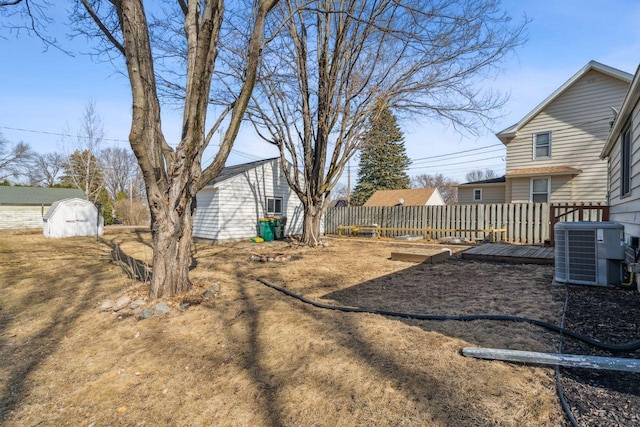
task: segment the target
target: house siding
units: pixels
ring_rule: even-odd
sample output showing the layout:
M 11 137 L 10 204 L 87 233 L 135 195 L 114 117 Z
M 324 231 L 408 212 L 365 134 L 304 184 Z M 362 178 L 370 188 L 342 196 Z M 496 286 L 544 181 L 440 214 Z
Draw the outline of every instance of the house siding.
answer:
M 478 185 L 476 186 L 462 186 L 458 187 L 458 204 L 468 204 L 501 203 L 505 202 L 505 185 L 498 185 L 486 186 Z M 474 189 L 482 189 L 482 201 L 477 201 L 473 200 Z
M 631 146 L 631 175 L 630 194 L 622 198 L 620 195 L 620 171 L 621 149 L 621 136 L 619 135 L 613 148 L 610 155 L 608 165 L 609 169 L 610 191 L 609 189 L 610 216 L 612 220 L 624 225 L 626 236 L 640 236 L 640 107 L 636 105 L 631 116 L 631 133 L 632 137 Z
M 572 176 L 567 175 L 565 176 L 537 176 L 532 178 L 537 179 L 550 179 L 551 182 L 550 187 L 551 194 L 549 202 L 570 202 L 575 201 L 572 193 L 573 183 Z M 532 177 L 525 177 L 523 178 L 513 178 L 509 179 L 511 191 L 511 203 L 526 203 L 531 202 L 531 181 Z M 585 199 L 585 201 L 595 201 L 597 200 Z
M 217 233 L 219 229 L 218 222 L 218 216 L 219 207 L 217 190 L 213 188 L 207 187 L 197 193 L 196 197 L 197 203 L 197 207 L 194 222 L 193 236 L 203 238 L 218 239 Z
M 15 229 L 26 228 L 35 229 L 42 228 L 43 224 L 42 222 L 43 214 L 51 205 L 35 206 L 4 206 L 0 205 L 0 229 Z
M 520 169 L 570 165 L 583 171 L 578 175 L 574 176 L 571 183 L 567 181 L 570 177 L 552 177 L 552 194 L 551 201 L 605 201 L 607 194 L 607 163 L 599 158 L 610 129 L 609 122 L 612 118 L 611 107 L 620 108 L 629 84 L 592 69 L 584 75 L 519 130 L 517 136 L 507 144 L 506 173 Z M 551 132 L 551 158 L 534 159 L 533 150 L 533 135 L 542 132 Z M 511 183 L 511 193 L 507 200 L 511 202 L 530 201 L 530 179 L 509 179 Z

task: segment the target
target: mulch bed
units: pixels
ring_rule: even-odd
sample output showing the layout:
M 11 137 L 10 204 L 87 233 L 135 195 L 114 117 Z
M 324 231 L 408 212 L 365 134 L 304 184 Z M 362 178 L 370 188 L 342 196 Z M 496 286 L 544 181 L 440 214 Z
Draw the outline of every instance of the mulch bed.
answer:
M 488 312 L 529 317 L 560 325 L 565 298 L 568 298 L 565 328 L 608 344 L 623 344 L 640 339 L 640 295 L 635 288 L 624 288 L 570 285 L 564 286 L 552 285 L 554 266 L 478 262 L 453 259 L 436 267 L 419 264 L 402 272 L 378 279 L 330 294 L 325 296 L 344 305 L 381 308 L 394 311 L 437 314 L 467 314 Z M 561 367 L 560 374 L 562 389 L 572 413 L 580 426 L 640 426 L 640 373 Z M 463 339 L 478 346 L 517 349 L 557 353 L 561 341 L 558 334 L 535 326 L 508 322 L 478 321 L 463 325 L 459 323 L 410 320 L 401 320 L 413 325 Z M 634 358 L 640 360 L 640 350 L 625 352 L 606 351 L 566 336 L 562 340 L 562 352 L 568 354 Z M 519 290 L 526 288 L 529 293 L 525 296 L 520 294 Z
M 561 368 L 561 380 L 566 398 L 573 414 L 580 426 L 640 426 L 640 373 L 570 368 Z M 595 287 L 591 286 L 568 286 L 569 300 L 565 323 L 566 328 L 609 344 L 623 344 L 640 339 L 640 295 L 634 287 L 629 289 Z M 640 350 L 629 352 L 615 352 L 599 349 L 577 340 L 566 338 L 564 342 L 563 353 L 640 359 Z

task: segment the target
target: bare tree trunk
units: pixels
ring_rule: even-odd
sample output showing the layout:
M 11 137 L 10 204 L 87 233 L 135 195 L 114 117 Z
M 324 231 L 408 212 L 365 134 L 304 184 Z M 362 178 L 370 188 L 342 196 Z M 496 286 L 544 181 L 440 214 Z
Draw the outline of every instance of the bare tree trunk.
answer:
M 110 44 L 126 58 L 127 71 L 132 92 L 132 121 L 129 140 L 143 176 L 150 209 L 154 256 L 150 293 L 152 298 L 178 294 L 191 288 L 188 272 L 191 262 L 191 253 L 194 206 L 197 191 L 217 176 L 224 166 L 236 138 L 255 83 L 263 45 L 263 37 L 268 13 L 279 0 L 260 0 L 252 3 L 251 29 L 243 59 L 243 70 L 235 88 L 221 81 L 226 90 L 238 89 L 209 132 L 205 132 L 213 76 L 220 46 L 220 34 L 225 15 L 225 0 L 178 1 L 178 15 L 168 18 L 173 22 L 179 15 L 184 21 L 183 29 L 173 28 L 185 35 L 186 61 L 183 120 L 181 140 L 175 149 L 167 143 L 162 131 L 160 99 L 158 93 L 150 29 L 143 0 L 121 0 L 108 2 L 113 9 L 106 7 L 107 2 L 81 1 L 84 9 Z M 201 162 L 203 153 L 214 134 L 226 118 L 230 114 L 223 140 L 213 162 L 203 170 Z
M 193 220 L 193 211 L 191 207 L 191 198 L 182 193 L 176 205 L 168 201 L 159 208 L 152 209 L 152 238 L 154 251 L 150 295 L 155 298 L 160 298 L 165 295 L 175 295 L 190 289 L 191 285 L 189 278 L 189 269 L 192 260 L 191 255 Z
M 321 233 L 321 226 L 322 216 L 324 212 L 323 206 L 325 202 L 303 202 L 304 210 L 304 214 L 303 229 L 301 243 L 313 247 L 318 246 Z

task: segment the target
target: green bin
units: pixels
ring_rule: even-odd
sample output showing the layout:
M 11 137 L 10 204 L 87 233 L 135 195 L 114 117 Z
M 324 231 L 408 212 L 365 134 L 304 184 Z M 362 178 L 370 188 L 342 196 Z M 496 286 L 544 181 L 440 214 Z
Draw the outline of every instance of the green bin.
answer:
M 260 235 L 264 240 L 265 242 L 274 240 L 274 223 L 273 218 L 259 218 L 259 225 Z
M 286 221 L 286 217 L 276 217 L 274 220 L 274 237 L 277 241 L 284 238 L 284 229 Z

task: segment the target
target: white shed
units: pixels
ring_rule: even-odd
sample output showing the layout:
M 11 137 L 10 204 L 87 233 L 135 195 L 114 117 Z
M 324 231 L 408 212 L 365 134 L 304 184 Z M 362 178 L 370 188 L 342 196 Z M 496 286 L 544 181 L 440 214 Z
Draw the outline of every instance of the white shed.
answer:
M 86 200 L 78 198 L 70 198 L 57 201 L 52 204 L 43 217 L 43 233 L 45 237 L 52 238 L 60 238 L 82 236 L 94 236 L 103 234 L 103 218 L 99 214 L 98 210 L 94 204 Z
M 302 230 L 303 211 L 300 199 L 290 188 L 282 172 L 279 158 L 268 159 L 224 168 L 221 174 L 197 193 L 197 206 L 194 222 L 193 236 L 213 241 L 230 240 L 249 238 L 258 235 L 260 217 L 285 217 L 286 221 L 284 226 L 283 235 L 300 234 Z

